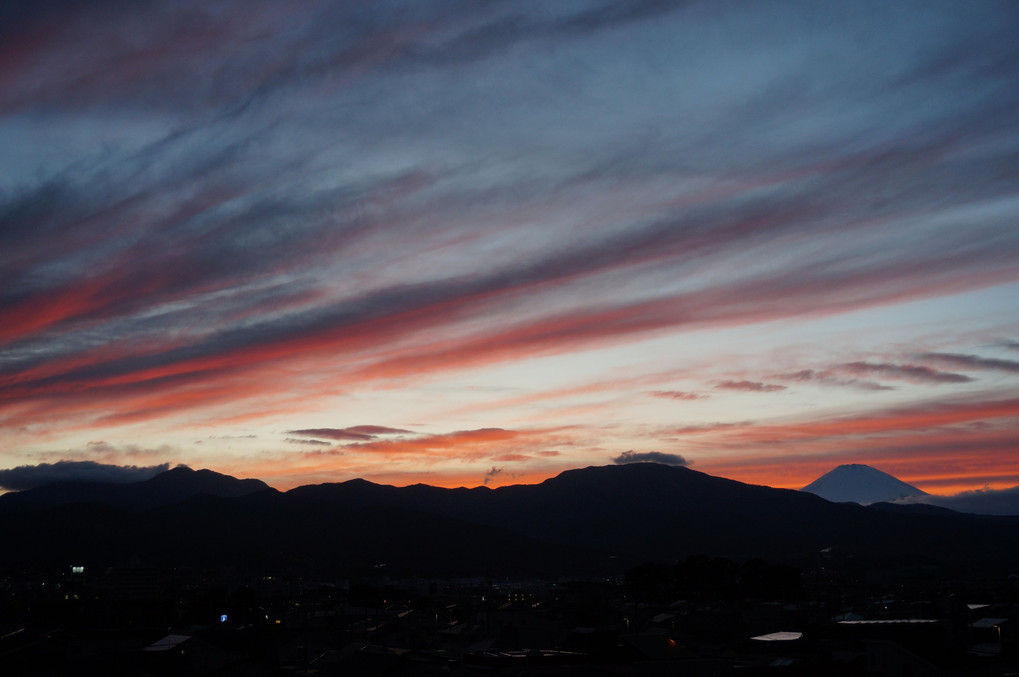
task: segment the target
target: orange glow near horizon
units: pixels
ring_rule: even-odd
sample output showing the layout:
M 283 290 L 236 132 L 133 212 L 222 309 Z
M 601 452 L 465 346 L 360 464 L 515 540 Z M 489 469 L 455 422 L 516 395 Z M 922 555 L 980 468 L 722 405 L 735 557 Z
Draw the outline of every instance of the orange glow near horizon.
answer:
M 358 478 L 376 483 L 401 487 L 416 484 L 424 484 L 444 488 L 471 488 L 485 486 L 492 488 L 524 484 L 538 484 L 576 466 L 550 464 L 546 470 L 502 471 L 488 478 L 471 471 L 428 471 L 358 472 L 344 469 L 344 465 L 335 459 L 318 463 L 302 463 L 282 471 L 276 463 L 237 463 L 220 468 L 221 472 L 260 479 L 282 492 L 304 485 L 345 481 Z M 897 468 L 879 463 L 876 467 L 932 495 L 947 496 L 982 489 L 1009 489 L 1019 485 L 1019 463 L 1011 474 L 980 474 L 974 471 L 947 472 L 943 475 L 912 475 L 908 468 Z M 691 470 L 745 483 L 783 489 L 798 490 L 834 468 L 831 464 L 816 463 L 803 465 L 792 471 L 784 471 L 778 466 L 730 466 L 721 471 L 711 467 L 693 466 Z

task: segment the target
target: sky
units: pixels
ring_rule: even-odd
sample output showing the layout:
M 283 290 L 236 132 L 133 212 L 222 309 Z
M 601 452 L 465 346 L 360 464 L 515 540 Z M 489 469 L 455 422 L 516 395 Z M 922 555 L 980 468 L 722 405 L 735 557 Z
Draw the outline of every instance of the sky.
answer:
M 1019 486 L 1019 114 L 1019 5 L 1011 0 L 971 2 L 490 1 L 417 0 L 362 3 L 201 0 L 5 2 L 0 10 L 0 470 L 9 490 L 61 468 L 136 476 L 182 464 L 266 481 L 277 488 L 358 478 L 399 485 L 487 486 L 537 482 L 570 468 L 652 459 L 750 483 L 799 488 L 841 463 L 867 463 L 934 494 Z

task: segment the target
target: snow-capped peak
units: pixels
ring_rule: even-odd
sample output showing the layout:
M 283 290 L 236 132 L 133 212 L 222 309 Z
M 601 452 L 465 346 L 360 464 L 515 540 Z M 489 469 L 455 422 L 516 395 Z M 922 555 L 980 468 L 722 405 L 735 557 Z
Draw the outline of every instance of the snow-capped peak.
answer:
M 886 473 L 869 466 L 860 464 L 846 464 L 837 467 L 801 489 L 801 491 L 812 493 L 833 502 L 856 502 L 864 505 L 877 502 L 894 501 L 909 497 L 926 495 L 924 492 Z

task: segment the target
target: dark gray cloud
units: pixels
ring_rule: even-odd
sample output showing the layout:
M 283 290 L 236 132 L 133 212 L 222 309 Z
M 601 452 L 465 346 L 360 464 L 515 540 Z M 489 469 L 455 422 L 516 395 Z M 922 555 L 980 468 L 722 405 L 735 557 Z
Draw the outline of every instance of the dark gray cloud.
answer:
M 873 381 L 860 378 L 846 378 L 829 369 L 820 370 L 810 369 L 800 369 L 802 370 L 781 374 L 776 374 L 775 378 L 791 381 L 816 383 L 820 385 L 828 385 L 838 387 L 849 387 L 864 390 L 894 390 L 894 387 Z
M 994 358 L 989 358 L 968 354 L 932 352 L 919 354 L 919 358 L 962 369 L 985 370 L 1013 373 L 1019 373 L 1019 361 Z
M 812 383 L 824 386 L 843 387 L 869 391 L 884 391 L 891 390 L 895 388 L 873 381 L 845 377 L 839 375 L 831 370 L 821 370 L 806 369 L 795 372 L 790 372 L 776 375 L 775 378 L 782 380 L 805 383 Z
M 124 466 L 98 463 L 91 461 L 59 461 L 54 463 L 43 463 L 35 465 L 26 465 L 0 470 L 0 487 L 14 491 L 21 491 L 60 481 L 130 483 L 146 480 L 171 468 L 169 463 L 150 466 Z
M 494 466 L 493 466 L 485 473 L 484 477 L 483 484 L 487 485 L 499 475 L 503 473 L 503 468 Z
M 382 426 L 366 425 L 344 428 L 322 428 L 295 430 L 289 430 L 288 434 L 314 438 L 321 438 L 344 441 L 367 441 L 375 439 L 382 435 L 390 435 L 408 433 L 412 431 Z
M 292 444 L 296 444 L 308 446 L 332 446 L 332 443 L 316 439 L 285 438 L 284 441 Z
M 785 390 L 786 386 L 778 384 L 772 384 L 743 380 L 738 381 L 732 380 L 726 380 L 718 383 L 714 386 L 716 389 L 737 391 L 754 392 L 775 392 Z
M 322 438 L 343 441 L 349 440 L 358 441 L 365 441 L 374 439 L 373 435 L 349 431 L 345 429 L 327 428 L 317 428 L 313 429 L 290 430 L 286 433 L 293 435 L 305 436 L 315 438 Z
M 612 459 L 614 464 L 643 463 L 658 463 L 673 466 L 686 466 L 690 464 L 684 457 L 678 454 L 654 451 L 644 452 L 638 452 L 629 450 Z
M 372 435 L 387 435 L 411 433 L 409 430 L 383 426 L 373 425 L 360 425 L 344 429 L 349 432 Z
M 837 369 L 850 374 L 875 376 L 917 383 L 939 384 L 944 383 L 961 383 L 972 382 L 972 378 L 963 374 L 940 371 L 929 367 L 918 365 L 903 365 L 887 363 L 870 363 L 858 361 L 841 365 Z

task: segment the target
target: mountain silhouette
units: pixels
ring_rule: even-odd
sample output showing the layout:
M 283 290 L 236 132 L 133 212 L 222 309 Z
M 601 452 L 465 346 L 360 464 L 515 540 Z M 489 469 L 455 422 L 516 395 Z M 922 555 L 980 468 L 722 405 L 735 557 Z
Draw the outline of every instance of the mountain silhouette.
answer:
M 833 502 L 854 502 L 864 505 L 881 502 L 890 502 L 908 498 L 928 495 L 919 489 L 900 480 L 889 474 L 866 465 L 858 464 L 846 464 L 837 467 L 805 486 L 801 491 L 812 493 Z
M 78 503 L 95 503 L 135 510 L 140 510 L 178 503 L 191 497 L 205 494 L 223 497 L 238 497 L 271 488 L 258 479 L 239 479 L 207 469 L 194 470 L 186 466 L 178 466 L 144 481 L 127 483 L 61 481 L 19 492 L 13 492 L 0 496 L 0 504 L 13 503 L 28 505 L 60 505 Z
M 351 507 L 409 507 L 505 529 L 541 540 L 606 551 L 631 558 L 670 558 L 703 551 L 737 556 L 751 550 L 770 551 L 781 548 L 788 554 L 791 540 L 807 548 L 824 547 L 824 538 L 809 542 L 801 537 L 812 509 L 826 503 L 818 498 L 793 491 L 748 485 L 679 467 L 648 463 L 631 464 L 570 470 L 536 485 L 520 485 L 497 488 L 443 489 L 419 484 L 404 488 L 375 485 L 362 481 L 300 487 L 287 494 Z
M 637 463 L 571 470 L 534 485 L 448 489 L 422 485 L 395 487 L 361 480 L 299 487 L 283 493 L 258 482 L 202 471 L 176 469 L 135 485 L 117 485 L 118 494 L 97 499 L 93 490 L 78 489 L 83 502 L 71 502 L 68 487 L 42 487 L 0 500 L 0 541 L 5 544 L 5 563 L 22 566 L 77 562 L 112 563 L 134 555 L 162 563 L 273 566 L 295 561 L 347 572 L 385 564 L 395 572 L 424 574 L 597 572 L 648 561 L 673 561 L 695 554 L 795 562 L 813 561 L 823 552 L 838 552 L 859 562 L 975 564 L 1002 564 L 1019 560 L 1018 518 L 971 515 L 945 510 L 915 510 L 880 504 L 833 503 L 811 493 L 750 485 L 675 466 Z
M 299 487 L 286 494 L 295 498 L 310 499 L 350 509 L 377 507 L 410 508 L 491 526 L 542 541 L 575 547 L 631 561 L 678 559 L 695 553 L 730 557 L 762 557 L 787 560 L 808 558 L 824 549 L 836 548 L 859 557 L 875 559 L 995 559 L 1004 551 L 1019 553 L 1005 531 L 1019 525 L 1019 520 L 996 522 L 991 518 L 939 510 L 898 510 L 884 506 L 865 507 L 851 503 L 833 503 L 810 493 L 745 484 L 688 469 L 649 462 L 569 470 L 536 485 L 520 485 L 497 488 L 445 489 L 421 485 L 400 488 L 356 480 L 350 482 Z M 959 544 L 947 553 L 948 542 Z

